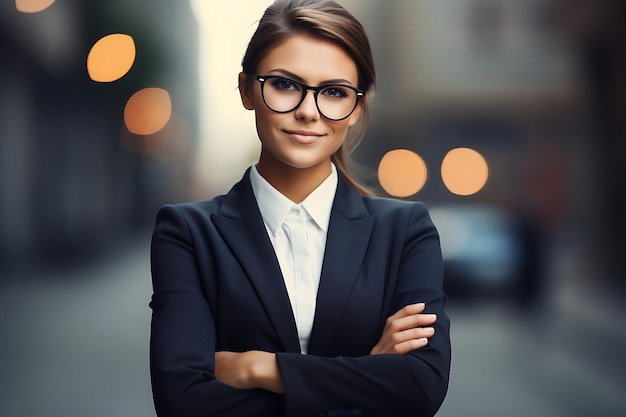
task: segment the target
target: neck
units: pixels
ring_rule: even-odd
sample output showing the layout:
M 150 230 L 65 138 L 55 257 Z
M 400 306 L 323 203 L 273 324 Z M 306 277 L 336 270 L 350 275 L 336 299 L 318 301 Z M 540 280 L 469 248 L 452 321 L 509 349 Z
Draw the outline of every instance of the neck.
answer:
M 261 156 L 257 167 L 259 174 L 281 193 L 296 204 L 300 203 L 323 182 L 328 178 L 332 171 L 330 159 L 319 164 L 305 168 L 297 168 L 280 163 L 269 163 Z

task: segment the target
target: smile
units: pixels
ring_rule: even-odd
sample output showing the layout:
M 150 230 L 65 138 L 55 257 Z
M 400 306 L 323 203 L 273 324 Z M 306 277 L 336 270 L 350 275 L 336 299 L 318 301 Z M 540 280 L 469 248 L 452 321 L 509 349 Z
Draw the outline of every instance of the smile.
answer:
M 306 144 L 310 144 L 315 142 L 325 135 L 316 132 L 304 131 L 287 131 L 286 129 L 285 133 L 289 136 L 291 140 L 297 143 Z

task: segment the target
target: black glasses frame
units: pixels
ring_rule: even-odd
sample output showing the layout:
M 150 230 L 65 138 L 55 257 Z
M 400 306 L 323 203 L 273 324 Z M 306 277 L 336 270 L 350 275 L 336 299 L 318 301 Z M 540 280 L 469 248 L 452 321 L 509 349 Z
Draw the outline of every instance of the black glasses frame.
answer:
M 277 113 L 288 113 L 297 109 L 302 103 L 306 97 L 307 91 L 314 91 L 314 99 L 318 112 L 325 118 L 329 120 L 336 121 L 344 120 L 352 114 L 356 108 L 360 99 L 364 96 L 365 91 L 350 85 L 337 83 L 325 84 L 315 87 L 309 86 L 298 81 L 282 76 L 274 75 L 260 76 L 255 74 L 251 74 L 256 80 L 260 82 L 262 97 L 265 104 L 269 109 Z M 285 111 L 279 111 L 271 107 L 267 102 L 265 98 L 264 87 L 266 81 L 271 79 L 283 79 L 298 85 L 302 87 L 302 96 L 299 102 L 292 109 Z M 356 94 L 356 99 L 353 107 L 347 115 L 341 118 L 331 118 L 327 116 L 320 110 L 318 102 L 318 96 L 321 90 L 334 86 L 352 89 Z

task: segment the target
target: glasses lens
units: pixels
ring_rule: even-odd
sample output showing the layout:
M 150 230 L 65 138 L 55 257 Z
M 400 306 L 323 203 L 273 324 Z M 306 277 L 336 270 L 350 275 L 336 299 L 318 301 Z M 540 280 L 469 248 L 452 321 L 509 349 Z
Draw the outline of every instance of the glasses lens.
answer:
M 301 102 L 303 95 L 303 87 L 300 85 L 288 79 L 277 77 L 270 78 L 267 78 L 263 86 L 264 90 L 263 93 L 266 104 L 273 110 L 279 112 L 288 112 L 296 108 Z
M 348 87 L 340 85 L 329 85 L 320 90 L 317 96 L 317 103 L 320 111 L 326 118 L 338 120 L 345 118 L 354 110 L 357 100 L 357 92 Z

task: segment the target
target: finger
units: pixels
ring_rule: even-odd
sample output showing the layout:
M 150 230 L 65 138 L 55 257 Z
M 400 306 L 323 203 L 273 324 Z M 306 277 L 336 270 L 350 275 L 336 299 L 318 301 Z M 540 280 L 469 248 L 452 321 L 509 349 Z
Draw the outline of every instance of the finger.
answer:
M 416 320 L 418 322 L 417 326 L 425 326 L 434 324 L 437 320 L 437 315 L 432 313 L 423 313 L 419 314 Z
M 417 349 L 424 347 L 428 344 L 428 338 L 422 338 L 420 339 L 413 339 L 394 345 L 390 353 L 395 354 L 405 354 Z
M 386 326 L 386 330 L 393 332 L 403 331 L 404 330 L 419 327 L 428 326 L 434 324 L 436 321 L 437 316 L 434 314 L 424 314 L 420 313 L 404 317 L 399 318 L 391 319 L 391 316 L 387 321 Z
M 386 326 L 395 321 L 401 319 L 413 316 L 422 313 L 425 307 L 425 303 L 418 303 L 414 304 L 410 304 L 402 308 L 392 315 L 387 318 L 386 322 Z
M 425 308 L 425 303 L 416 303 L 414 304 L 410 304 L 403 307 L 390 317 L 391 318 L 395 319 L 421 313 Z
M 402 308 L 392 315 L 388 317 L 387 321 L 392 321 L 400 318 L 409 317 L 418 314 L 429 314 L 423 312 L 425 308 L 425 303 L 417 303 L 413 304 L 409 304 Z M 436 318 L 436 314 L 430 317 Z
M 433 336 L 435 332 L 434 328 L 430 327 L 424 328 L 415 328 L 395 333 L 390 336 L 390 344 L 395 345 L 402 343 L 412 340 L 416 340 L 425 338 L 429 338 Z
M 401 345 L 405 347 L 417 344 L 421 345 L 421 339 L 427 339 L 433 336 L 435 332 L 435 329 L 431 327 L 426 328 L 416 328 L 410 329 L 400 332 L 394 333 L 385 338 L 382 342 L 373 349 L 373 353 L 398 353 L 396 350 L 396 346 Z M 408 343 L 412 341 L 420 341 L 420 342 Z M 412 350 L 417 348 L 415 346 Z

